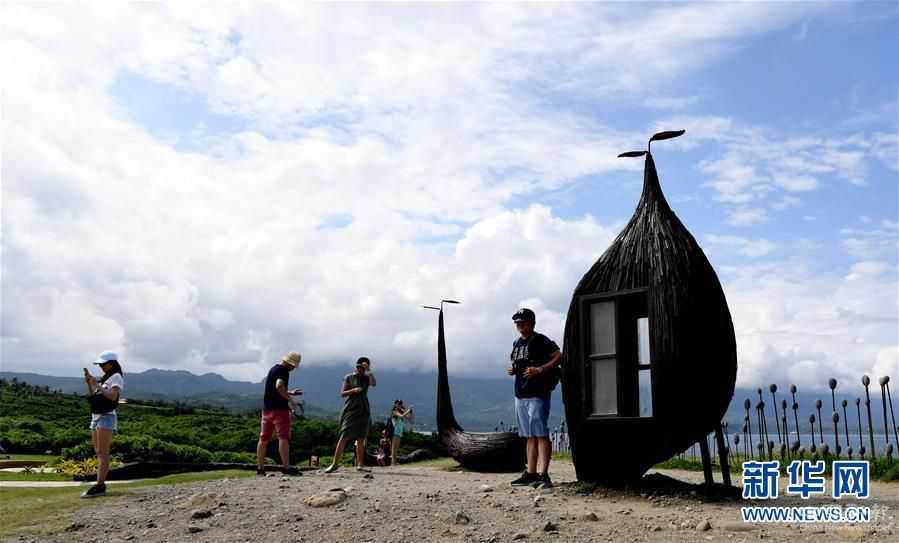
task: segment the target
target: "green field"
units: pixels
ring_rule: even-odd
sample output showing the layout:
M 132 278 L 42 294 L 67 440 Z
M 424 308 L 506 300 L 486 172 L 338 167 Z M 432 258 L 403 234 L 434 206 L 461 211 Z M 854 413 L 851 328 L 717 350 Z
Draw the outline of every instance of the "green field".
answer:
M 113 440 L 112 455 L 123 463 L 140 461 L 201 463 L 214 462 L 255 462 L 255 450 L 259 432 L 259 414 L 232 414 L 220 409 L 159 402 L 132 402 L 119 406 L 119 431 Z M 17 457 L 26 456 L 50 460 L 41 453 L 49 450 L 65 459 L 82 460 L 93 456 L 88 427 L 90 419 L 89 409 L 83 397 L 59 393 L 24 383 L 0 380 L 0 446 Z M 337 440 L 338 427 L 335 420 L 306 419 L 302 421 L 294 420 L 291 439 L 291 461 L 296 464 L 306 462 L 312 455 L 326 457 L 332 454 Z M 402 455 L 420 448 L 439 451 L 435 437 L 411 433 L 403 438 Z M 369 441 L 370 448 L 375 447 L 382 424 L 373 424 Z M 274 460 L 277 455 L 277 440 L 272 441 L 268 455 Z
M 10 454 L 6 455 L 0 455 L 0 463 L 5 460 L 22 461 L 39 461 L 51 463 L 58 459 L 58 455 L 36 454 Z
M 3 514 L 0 524 L 0 538 L 16 535 L 37 535 L 58 533 L 66 528 L 71 522 L 70 514 L 85 506 L 98 504 L 96 500 L 82 500 L 79 496 L 88 486 L 58 488 L 0 488 L 0 510 Z M 163 484 L 177 484 L 214 479 L 252 477 L 254 472 L 235 470 L 173 475 L 157 479 L 119 485 L 109 485 L 106 500 L 120 499 L 137 488 Z

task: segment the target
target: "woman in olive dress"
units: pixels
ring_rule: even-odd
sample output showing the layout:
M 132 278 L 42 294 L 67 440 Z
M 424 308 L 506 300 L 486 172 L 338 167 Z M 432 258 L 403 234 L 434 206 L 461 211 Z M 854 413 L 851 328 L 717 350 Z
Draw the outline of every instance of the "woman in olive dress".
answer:
M 377 385 L 374 376 L 370 370 L 370 360 L 366 357 L 360 357 L 356 364 L 356 371 L 344 377 L 341 393 L 345 400 L 340 417 L 339 438 L 331 465 L 325 469 L 325 473 L 330 473 L 336 471 L 339 465 L 339 460 L 347 443 L 355 441 L 355 458 L 356 470 L 364 471 L 365 445 L 370 425 L 370 409 L 367 396 L 368 388 Z

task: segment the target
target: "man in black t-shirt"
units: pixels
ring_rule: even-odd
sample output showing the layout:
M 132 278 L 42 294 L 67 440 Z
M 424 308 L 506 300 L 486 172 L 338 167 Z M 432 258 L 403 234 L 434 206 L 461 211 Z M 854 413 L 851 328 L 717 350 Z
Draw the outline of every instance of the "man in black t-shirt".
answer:
M 291 412 L 296 406 L 296 402 L 291 396 L 303 394 L 301 389 L 288 390 L 290 372 L 297 368 L 301 362 L 301 355 L 296 352 L 290 352 L 282 358 L 281 362 L 270 369 L 266 377 L 261 422 L 261 430 L 257 448 L 257 475 L 265 475 L 265 458 L 268 445 L 273 433 L 277 432 L 279 443 L 279 452 L 282 462 L 282 471 L 286 474 L 297 473 L 289 465 L 289 450 L 291 423 Z
M 535 314 L 531 309 L 521 308 L 512 316 L 520 336 L 513 344 L 513 349 L 510 356 L 511 364 L 506 373 L 515 377 L 515 404 L 520 436 L 527 438 L 527 467 L 524 473 L 510 484 L 517 485 L 552 486 L 548 471 L 552 450 L 549 434 L 548 423 L 552 391 L 558 383 L 558 366 L 561 360 L 561 352 L 557 344 L 546 336 L 535 331 Z

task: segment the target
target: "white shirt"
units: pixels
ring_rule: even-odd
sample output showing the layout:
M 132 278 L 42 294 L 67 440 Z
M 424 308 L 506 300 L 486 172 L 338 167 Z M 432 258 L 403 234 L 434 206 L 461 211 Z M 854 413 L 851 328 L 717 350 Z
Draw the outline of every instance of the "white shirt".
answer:
M 105 392 L 115 388 L 119 389 L 119 398 L 121 398 L 124 386 L 124 381 L 123 377 L 119 372 L 111 376 L 103 383 L 98 386 Z M 99 418 L 101 415 L 96 413 L 91 415 L 93 419 Z M 106 414 L 106 415 L 110 414 L 117 415 L 116 409 Z

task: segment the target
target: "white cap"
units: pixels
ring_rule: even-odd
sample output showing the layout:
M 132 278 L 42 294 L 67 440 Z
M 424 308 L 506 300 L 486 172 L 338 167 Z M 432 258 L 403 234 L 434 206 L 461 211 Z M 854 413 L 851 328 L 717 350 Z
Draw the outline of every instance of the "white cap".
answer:
M 118 356 L 116 352 L 110 351 L 103 351 L 97 358 L 94 364 L 103 364 L 112 361 L 118 361 Z

